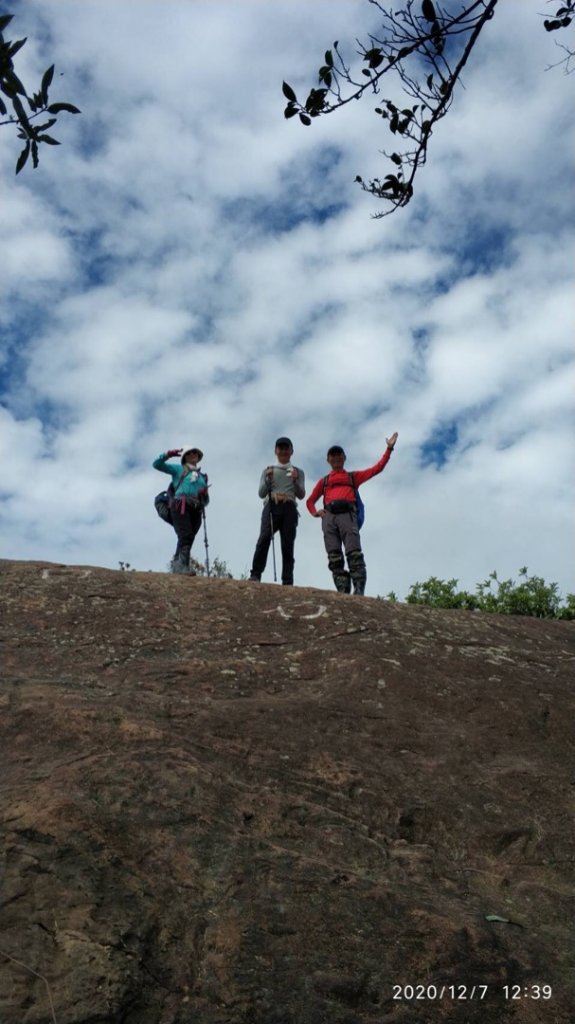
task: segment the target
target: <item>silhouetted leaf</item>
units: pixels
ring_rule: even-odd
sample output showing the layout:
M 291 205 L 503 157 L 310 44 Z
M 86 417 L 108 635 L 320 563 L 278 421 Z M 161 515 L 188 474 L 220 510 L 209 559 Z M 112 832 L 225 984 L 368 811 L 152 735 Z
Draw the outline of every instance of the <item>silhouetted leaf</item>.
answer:
M 332 74 L 329 67 L 326 65 L 319 69 L 319 75 L 318 73 L 319 80 L 324 82 L 328 88 L 331 86 L 332 80 Z
M 298 112 L 297 107 L 294 105 L 288 104 L 284 111 L 284 117 L 287 119 L 294 117 Z
M 325 98 L 327 94 L 327 89 L 311 89 L 305 104 L 305 108 L 308 113 L 313 116 L 317 116 L 323 109 L 325 105 Z
M 19 40 L 12 44 L 11 45 L 8 50 L 7 57 L 11 58 L 23 47 L 27 40 L 27 38 Z
M 5 28 L 6 28 L 13 18 L 13 15 L 4 15 L 0 17 L 0 32 L 3 32 Z
M 16 169 L 15 173 L 18 174 L 23 168 L 29 156 L 30 152 L 30 142 L 28 141 L 26 145 L 20 154 L 16 165 Z
M 434 6 L 431 0 L 423 0 L 422 7 L 422 14 L 425 19 L 430 22 L 436 21 L 436 15 Z
M 36 134 L 46 131 L 56 123 L 57 119 L 54 118 L 40 125 L 35 125 L 35 130 Z
M 396 165 L 400 166 L 402 163 L 402 159 L 400 155 L 396 153 L 392 153 L 390 158 Z
M 26 91 L 21 81 L 11 68 L 4 72 L 4 77 L 2 83 L 2 90 L 8 95 L 12 97 L 19 94 L 24 96 L 26 95 Z
M 445 42 L 443 33 L 438 22 L 435 21 L 432 28 L 431 35 L 432 40 L 436 48 L 438 54 L 442 54 L 444 47 L 444 42 Z
M 307 126 L 311 125 L 311 118 L 305 114 L 300 112 L 299 116 L 301 123 Z
M 296 95 L 294 91 L 289 84 L 284 81 L 282 85 L 282 90 L 285 97 L 289 100 L 296 102 L 297 100 Z
M 46 143 L 50 145 L 60 145 L 60 142 L 56 140 L 52 137 L 45 134 L 41 134 L 37 136 L 37 140 Z
M 382 52 L 380 48 L 374 47 L 365 53 L 363 59 L 368 61 L 371 69 L 373 69 L 379 66 L 383 61 Z
M 24 108 L 22 103 L 17 95 L 12 97 L 12 103 L 18 119 L 25 127 L 29 127 L 29 121 L 28 116 Z
M 327 50 L 324 57 L 326 65 L 327 65 L 331 68 L 333 68 L 334 64 L 332 52 L 329 50 Z
M 54 65 L 46 70 L 42 78 L 41 89 L 42 96 L 45 104 L 47 104 L 48 100 L 48 90 L 51 83 L 53 79 L 54 73 Z
M 56 114 L 64 111 L 76 114 L 81 112 L 79 108 L 78 108 L 72 104 L 64 102 L 58 102 L 48 106 L 47 111 L 52 114 Z

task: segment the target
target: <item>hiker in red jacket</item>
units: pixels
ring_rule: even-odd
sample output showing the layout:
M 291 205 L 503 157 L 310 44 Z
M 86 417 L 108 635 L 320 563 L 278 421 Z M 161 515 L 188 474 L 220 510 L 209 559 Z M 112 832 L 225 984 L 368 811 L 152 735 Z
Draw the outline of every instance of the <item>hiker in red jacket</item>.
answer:
M 355 595 L 365 594 L 366 576 L 366 566 L 362 551 L 357 519 L 356 492 L 361 484 L 383 471 L 395 446 L 398 436 L 396 431 L 386 442 L 387 448 L 378 462 L 370 468 L 350 473 L 344 469 L 346 456 L 342 446 L 334 445 L 327 451 L 327 460 L 331 468 L 329 475 L 319 480 L 307 500 L 306 505 L 313 517 L 321 517 L 324 541 L 328 559 L 328 565 L 338 592 L 350 594 L 352 581 Z M 318 511 L 315 504 L 323 493 L 324 508 Z M 342 545 L 347 558 L 348 570 L 345 569 Z

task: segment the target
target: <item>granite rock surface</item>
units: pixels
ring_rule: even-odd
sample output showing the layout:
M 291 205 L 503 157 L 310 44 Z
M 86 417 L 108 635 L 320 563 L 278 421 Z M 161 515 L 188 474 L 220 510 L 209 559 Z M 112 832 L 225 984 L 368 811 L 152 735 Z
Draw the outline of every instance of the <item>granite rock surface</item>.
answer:
M 575 628 L 571 623 L 428 609 L 311 589 L 5 560 L 0 565 L 2 592 L 0 722 L 0 1021 L 4 1024 L 534 1024 L 573 1024 L 575 1017 L 573 767 Z

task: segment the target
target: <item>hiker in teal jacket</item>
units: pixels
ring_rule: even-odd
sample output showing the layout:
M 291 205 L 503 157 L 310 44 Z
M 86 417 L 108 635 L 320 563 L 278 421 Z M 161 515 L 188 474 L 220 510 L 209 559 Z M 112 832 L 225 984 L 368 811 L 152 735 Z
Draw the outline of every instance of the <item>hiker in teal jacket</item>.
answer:
M 203 508 L 207 502 L 208 488 L 207 476 L 202 472 L 199 464 L 204 455 L 198 447 L 186 446 L 182 448 L 169 450 L 156 458 L 153 463 L 153 468 L 170 475 L 172 479 L 169 504 L 172 524 L 178 539 L 176 551 L 171 564 L 172 572 L 180 574 L 190 574 L 190 561 L 192 544 L 201 526 Z M 181 455 L 180 464 L 171 464 L 166 460 Z

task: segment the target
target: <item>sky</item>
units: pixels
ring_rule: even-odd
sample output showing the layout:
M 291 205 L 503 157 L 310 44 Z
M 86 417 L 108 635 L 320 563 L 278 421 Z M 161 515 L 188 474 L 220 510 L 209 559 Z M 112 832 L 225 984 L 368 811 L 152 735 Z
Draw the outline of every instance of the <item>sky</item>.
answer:
M 57 65 L 50 98 L 80 106 L 81 116 L 62 114 L 52 132 L 63 144 L 40 149 L 40 167 L 13 174 L 21 143 L 5 125 L 0 140 L 2 271 L 0 275 L 0 557 L 165 572 L 174 548 L 174 532 L 155 515 L 153 497 L 169 480 L 151 467 L 158 453 L 186 444 L 201 447 L 211 487 L 206 524 L 210 559 L 222 558 L 236 578 L 249 571 L 260 524 L 259 478 L 281 434 L 294 440 L 294 463 L 305 471 L 307 491 L 329 470 L 325 454 L 332 443 L 344 446 L 349 470 L 376 463 L 394 430 L 400 437 L 389 465 L 361 488 L 367 516 L 362 532 L 370 596 L 406 595 L 411 585 L 435 575 L 471 591 L 492 572 L 516 580 L 521 567 L 558 585 L 563 596 L 574 591 L 574 241 L 571 78 L 548 66 L 560 59 L 556 37 L 543 30 L 544 0 L 503 3 L 481 37 L 449 113 L 437 128 L 410 207 L 378 220 L 379 205 L 353 182 L 389 173 L 380 150 L 393 148 L 372 95 L 306 127 L 283 117 L 282 79 L 304 97 L 335 38 L 351 60 L 358 38 L 377 28 L 376 9 L 361 0 L 273 0 L 20 0 L 7 8 L 14 16 L 7 38 L 28 37 L 15 68 L 32 93 L 49 63 Z M 295 585 L 333 589 L 319 524 L 301 503 L 296 549 Z M 204 560 L 204 537 L 198 535 L 192 554 Z M 263 581 L 273 582 L 271 554 Z

